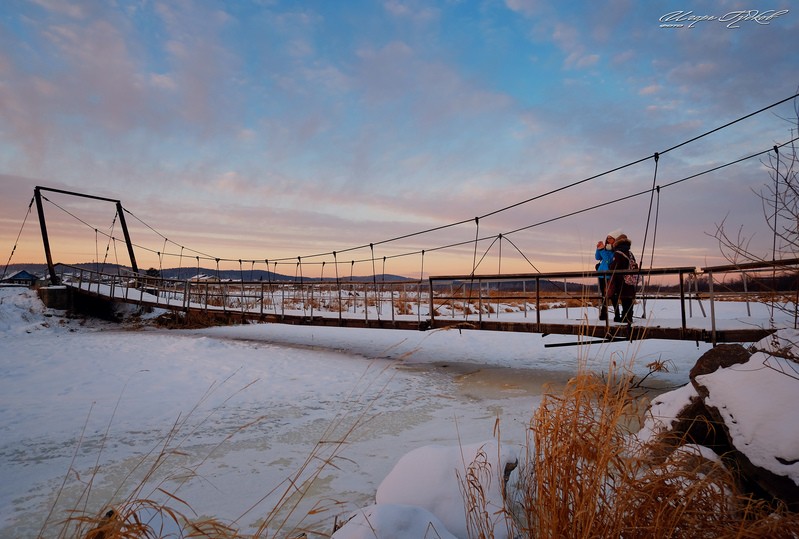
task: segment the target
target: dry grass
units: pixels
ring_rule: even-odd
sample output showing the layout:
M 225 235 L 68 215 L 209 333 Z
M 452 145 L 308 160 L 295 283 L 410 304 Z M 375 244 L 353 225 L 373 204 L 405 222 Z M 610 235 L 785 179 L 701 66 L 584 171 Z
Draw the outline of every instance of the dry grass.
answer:
M 613 373 L 606 380 L 582 371 L 570 382 L 562 395 L 546 395 L 531 421 L 526 453 L 521 466 L 518 485 L 510 500 L 515 522 L 515 536 L 529 538 L 556 538 L 615 537 L 634 538 L 669 537 L 701 538 L 736 537 L 799 537 L 799 515 L 738 494 L 734 474 L 717 460 L 709 460 L 690 450 L 672 452 L 670 458 L 656 460 L 653 455 L 662 454 L 663 447 L 635 447 L 625 425 L 635 423 L 634 412 L 633 378 L 622 372 Z M 494 537 L 482 533 L 474 537 Z

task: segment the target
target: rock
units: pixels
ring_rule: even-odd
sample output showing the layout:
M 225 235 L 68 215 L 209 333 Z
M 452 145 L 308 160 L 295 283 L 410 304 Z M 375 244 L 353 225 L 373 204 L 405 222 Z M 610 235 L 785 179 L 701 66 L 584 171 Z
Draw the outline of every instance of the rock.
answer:
M 713 348 L 701 356 L 697 361 L 689 373 L 689 379 L 702 398 L 707 397 L 707 390 L 695 381 L 696 377 L 703 375 L 710 374 L 716 371 L 720 368 L 726 368 L 736 364 L 742 364 L 749 360 L 751 354 L 744 347 L 739 344 L 722 344 Z
M 796 480 L 799 457 L 796 449 L 799 445 L 799 432 L 795 432 L 795 410 L 799 402 L 796 391 L 791 390 L 794 380 L 768 365 L 774 358 L 761 352 L 752 354 L 740 345 L 720 345 L 701 356 L 690 372 L 690 381 L 698 396 L 692 396 L 659 438 L 673 448 L 692 443 L 709 448 L 720 456 L 727 467 L 737 471 L 740 489 L 768 501 L 779 500 L 793 510 L 799 510 L 799 485 Z M 668 456 L 663 453 L 654 456 L 658 461 Z M 781 401 L 775 403 L 768 395 Z M 781 402 L 787 397 L 792 402 Z

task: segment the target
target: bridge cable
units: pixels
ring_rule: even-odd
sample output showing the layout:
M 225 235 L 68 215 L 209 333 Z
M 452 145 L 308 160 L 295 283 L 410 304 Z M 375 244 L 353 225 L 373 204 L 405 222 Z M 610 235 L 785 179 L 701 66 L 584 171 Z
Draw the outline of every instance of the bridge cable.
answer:
M 516 250 L 530 265 L 537 273 L 541 273 L 540 271 L 532 262 L 526 255 L 513 241 L 508 238 L 506 233 L 504 237 L 506 241 L 512 245 Z
M 645 252 L 651 216 L 657 178 L 659 159 L 659 152 L 654 152 L 654 170 L 652 186 L 650 193 L 649 207 L 647 217 L 641 251 L 640 265 L 644 263 L 645 257 Z M 654 247 L 653 245 L 652 254 L 652 258 L 654 255 Z M 645 302 L 644 304 L 644 318 L 645 316 Z
M 337 291 L 338 291 L 338 304 L 339 320 L 343 319 L 342 318 L 342 306 L 343 308 L 342 302 L 340 281 L 338 269 L 337 255 L 335 250 L 331 253 L 333 254 L 335 275 Z
M 469 305 L 471 304 L 473 289 L 474 277 L 477 266 L 476 259 L 478 239 L 479 237 L 479 224 L 480 218 L 475 216 L 474 220 L 475 224 L 475 235 L 473 255 L 473 264 L 472 269 L 470 273 L 470 282 L 469 291 L 467 296 Z M 471 309 L 469 308 L 468 310 L 464 309 L 464 319 L 468 321 L 468 314 Z
M 774 217 L 773 234 L 772 257 L 772 261 L 776 259 L 777 229 L 778 231 L 778 211 L 779 189 L 779 178 L 780 156 L 779 150 L 776 144 L 773 148 L 776 154 L 775 184 L 774 191 Z M 775 298 L 773 293 L 772 298 L 770 312 L 770 321 L 771 327 L 774 327 Z M 776 265 L 772 269 L 772 284 L 776 289 Z
M 641 257 L 642 263 L 645 259 L 645 251 L 648 234 L 654 196 L 655 194 L 655 187 L 657 179 L 659 156 L 659 152 L 654 152 L 654 172 L 652 186 L 650 193 L 649 209 L 648 210 L 647 218 L 642 246 Z
M 99 232 L 97 228 L 94 228 L 95 236 L 95 261 L 94 263 L 95 267 L 95 271 L 99 271 L 99 245 L 98 247 L 99 241 Z
M 374 250 L 374 243 L 369 244 L 370 249 L 372 270 L 373 270 L 373 290 L 376 298 L 378 297 L 378 293 L 376 277 L 375 261 Z M 378 301 L 376 310 L 379 320 L 380 314 L 380 309 Z M 368 302 L 365 298 L 365 312 L 368 308 Z M 366 292 L 366 296 L 368 297 L 368 292 Z
M 581 209 L 505 232 L 506 236 L 547 224 L 606 206 L 649 193 L 649 189 Z M 662 185 L 661 188 L 672 187 L 682 183 L 762 155 L 771 151 L 770 149 L 739 158 L 735 160 L 688 176 Z M 475 240 L 467 240 L 426 249 L 428 251 L 435 251 L 448 249 L 469 244 Z M 65 213 L 88 227 L 93 229 L 91 225 L 51 200 L 43 198 Z M 125 208 L 125 211 L 161 237 L 165 237 Z M 391 259 L 418 253 L 421 251 L 414 251 L 390 256 Z M 190 251 L 203 255 L 203 258 L 210 260 L 219 260 L 203 253 L 186 247 Z M 795 142 L 799 140 L 799 136 L 776 146 L 781 147 Z M 152 249 L 138 244 L 132 244 L 141 249 L 151 252 L 157 252 Z M 492 237 L 478 238 L 478 241 L 486 241 Z M 200 257 L 196 256 L 198 264 L 198 274 L 200 269 L 199 262 Z M 275 260 L 275 271 L 277 271 L 278 260 Z M 352 264 L 356 263 L 353 259 Z
M 486 218 L 542 198 L 593 180 L 643 162 L 654 156 L 646 156 L 626 164 L 538 195 L 487 213 L 478 217 Z M 799 91 L 793 95 L 734 120 L 696 136 L 688 140 L 659 152 L 661 155 L 677 149 L 685 145 L 698 140 L 779 105 L 799 96 Z M 464 224 L 471 221 L 467 219 L 460 221 L 375 242 L 374 245 L 379 245 L 404 239 Z M 345 249 L 339 252 L 347 252 L 364 248 L 367 246 L 362 245 Z M 326 255 L 330 253 L 319 253 L 306 257 L 311 258 Z
M 30 202 L 25 216 L 10 254 L 4 267 L 2 276 L 0 279 L 5 279 L 7 272 L 8 267 L 13 257 L 28 217 L 32 211 L 32 206 L 35 200 L 35 196 Z
M 660 152 L 661 155 L 698 140 L 711 134 L 726 128 L 744 120 L 766 111 L 774 107 L 796 98 L 799 97 L 799 91 L 793 95 L 741 117 L 690 139 Z
M 502 241 L 503 237 L 502 233 L 499 234 L 498 261 L 498 275 L 502 275 L 501 267 L 502 259 Z M 498 283 L 497 312 L 497 317 L 499 316 L 500 304 L 500 299 L 501 283 Z
M 105 267 L 110 249 L 111 242 L 113 238 L 113 233 L 115 226 L 116 220 L 118 216 L 118 211 L 116 211 L 111 225 L 110 230 L 108 237 L 108 241 L 106 246 L 105 253 L 100 272 L 104 274 Z
M 564 190 L 642 162 L 652 157 L 648 156 L 607 171 L 538 195 L 508 206 L 486 213 L 481 217 L 487 217 Z M 660 152 L 661 155 L 716 132 L 794 98 L 799 97 L 799 93 L 784 99 L 720 126 Z M 403 235 L 373 243 L 378 245 L 395 241 L 467 223 L 469 219 Z M 124 210 L 159 235 L 160 233 L 127 210 Z M 350 248 L 338 252 L 346 252 L 364 248 L 366 244 Z M 330 253 L 320 253 L 309 255 L 305 258 L 312 258 L 329 254 Z M 211 257 L 198 251 L 194 251 L 201 255 Z M 281 260 L 290 260 L 286 258 Z
M 593 176 L 571 184 L 526 200 L 486 214 L 484 216 L 490 216 L 495 214 L 531 201 L 568 188 L 585 182 L 589 180 L 597 178 L 603 175 L 641 162 L 650 158 L 646 157 L 614 169 L 605 173 Z M 738 119 L 716 128 L 691 139 L 680 144 L 676 145 L 659 153 L 665 153 L 671 151 L 696 140 L 750 117 L 789 100 L 799 96 L 799 92 L 797 94 L 742 117 Z M 386 240 L 376 243 L 380 244 L 421 234 L 431 231 L 439 230 L 453 226 L 456 226 L 468 222 L 468 220 L 464 220 L 456 223 L 452 223 L 448 225 L 444 225 L 426 230 L 409 234 Z M 125 211 L 148 228 L 160 236 L 165 237 L 152 227 L 126 209 Z M 527 229 L 549 221 L 544 222 L 521 228 L 511 232 L 517 232 L 521 230 Z M 48 200 L 49 201 L 70 215 L 71 215 L 80 221 L 86 223 L 65 210 L 53 202 Z M 211 259 L 210 255 L 197 251 L 192 251 L 194 252 L 210 259 Z M 692 176 L 667 185 L 673 185 L 682 181 L 685 181 L 696 176 Z M 441 249 L 463 244 L 463 243 L 449 245 L 436 248 Z M 742 161 L 740 160 L 730 163 L 723 166 L 727 166 Z M 358 249 L 364 246 L 347 249 L 347 251 Z M 575 215 L 575 212 L 573 212 L 567 216 Z M 322 254 L 318 254 L 310 256 L 322 256 Z M 707 172 L 714 170 L 715 169 L 711 169 Z
M 423 248 L 421 251 L 421 260 L 420 275 L 419 282 L 417 286 L 417 321 L 421 324 L 421 284 L 424 277 L 424 257 L 425 251 Z M 432 300 L 433 291 L 432 288 L 432 284 L 431 282 L 430 292 L 431 302 Z M 429 312 L 427 316 L 432 316 L 433 312 Z

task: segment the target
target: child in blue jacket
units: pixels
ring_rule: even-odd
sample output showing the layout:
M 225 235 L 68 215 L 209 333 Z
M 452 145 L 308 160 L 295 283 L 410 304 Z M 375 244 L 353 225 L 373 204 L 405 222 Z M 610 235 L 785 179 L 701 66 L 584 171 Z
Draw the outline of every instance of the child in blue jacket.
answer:
M 599 261 L 596 267 L 597 271 L 602 272 L 607 272 L 610 268 L 610 264 L 613 259 L 614 253 L 613 249 L 616 238 L 622 234 L 621 230 L 611 232 L 607 235 L 605 241 L 599 241 L 596 248 L 595 259 Z M 599 275 L 598 279 L 599 287 L 599 291 L 601 298 L 599 320 L 606 320 L 608 313 L 608 302 L 606 294 L 606 285 L 610 278 L 609 274 L 607 275 Z M 614 314 L 618 317 L 618 305 L 615 298 L 611 298 Z

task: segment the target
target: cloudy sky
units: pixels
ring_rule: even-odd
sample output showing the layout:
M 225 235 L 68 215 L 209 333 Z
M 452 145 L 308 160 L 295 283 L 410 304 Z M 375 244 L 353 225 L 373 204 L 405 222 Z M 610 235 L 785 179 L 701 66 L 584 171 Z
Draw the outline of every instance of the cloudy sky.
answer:
M 771 243 L 759 194 L 770 184 L 766 155 L 679 183 L 672 182 L 768 149 L 791 138 L 791 101 L 681 147 L 668 149 L 797 93 L 799 86 L 799 11 L 790 1 L 562 2 L 551 0 L 414 1 L 146 0 L 132 1 L 5 0 L 0 6 L 0 257 L 3 265 L 16 244 L 12 263 L 44 260 L 35 207 L 22 227 L 36 185 L 122 200 L 141 266 L 174 267 L 202 254 L 234 267 L 278 260 L 288 274 L 301 256 L 305 273 L 318 273 L 322 263 L 357 261 L 356 274 L 371 274 L 373 257 L 379 271 L 409 275 L 470 272 L 477 259 L 479 272 L 592 269 L 594 244 L 610 230 L 621 228 L 633 239 L 633 251 L 655 246 L 654 265 L 700 266 L 725 262 L 712 235 L 722 222 L 736 236 L 740 228 L 758 252 L 770 253 Z M 127 261 L 124 248 L 107 237 L 122 238 L 114 205 L 46 192 L 45 208 L 56 262 Z M 654 184 L 665 186 L 652 201 L 647 191 Z

